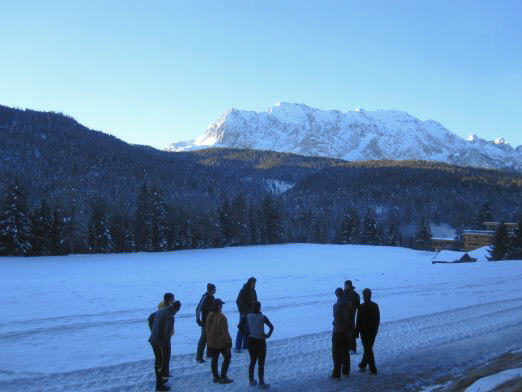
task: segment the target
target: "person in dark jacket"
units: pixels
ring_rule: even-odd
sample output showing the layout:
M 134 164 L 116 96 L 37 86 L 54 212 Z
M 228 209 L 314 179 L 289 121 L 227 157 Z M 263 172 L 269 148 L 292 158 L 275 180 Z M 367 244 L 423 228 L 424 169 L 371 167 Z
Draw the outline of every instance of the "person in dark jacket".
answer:
M 266 389 L 270 386 L 264 382 L 264 367 L 266 356 L 266 339 L 271 337 L 274 327 L 268 318 L 261 313 L 261 303 L 257 301 L 254 306 L 254 312 L 247 314 L 247 320 L 249 335 L 248 340 L 249 338 L 248 348 L 250 357 L 249 372 L 249 380 L 250 386 L 254 386 L 257 382 L 254 378 L 254 373 L 256 362 L 258 362 L 258 369 L 259 385 L 261 389 Z M 269 332 L 265 335 L 264 327 L 265 323 L 269 328 Z
M 354 309 L 354 318 L 360 305 L 360 295 L 356 292 L 351 280 L 346 280 L 344 284 L 344 297 L 347 301 L 351 303 L 351 304 Z M 350 351 L 356 352 L 356 338 L 354 333 L 349 342 L 349 347 Z
M 364 303 L 360 305 L 357 315 L 356 332 L 356 336 L 360 335 L 364 350 L 364 354 L 361 362 L 359 365 L 360 371 L 365 371 L 366 366 L 369 365 L 370 372 L 375 375 L 377 374 L 377 369 L 375 363 L 373 351 L 373 346 L 377 335 L 380 322 L 380 314 L 378 305 L 371 300 L 372 293 L 370 289 L 366 288 L 363 291 L 363 295 Z
M 240 325 L 246 322 L 242 319 L 246 319 L 248 313 L 253 312 L 255 304 L 257 301 L 257 294 L 255 289 L 256 281 L 256 277 L 251 277 L 243 286 L 239 293 L 237 297 L 236 302 L 240 317 L 239 322 Z M 238 327 L 235 344 L 235 350 L 238 354 L 241 350 L 241 348 L 248 349 L 248 341 L 246 336 L 242 332 Z
M 165 293 L 163 297 L 163 301 L 158 304 L 157 309 L 160 310 L 167 308 L 173 304 L 175 300 L 175 297 L 173 293 L 167 292 L 169 293 Z M 170 367 L 171 349 L 170 340 L 168 346 L 165 347 L 165 361 L 164 368 L 166 369 L 165 373 L 165 377 L 170 377 Z
M 201 333 L 197 349 L 196 361 L 199 363 L 204 363 L 203 354 L 207 342 L 205 328 L 205 323 L 208 313 L 213 310 L 214 295 L 216 292 L 216 286 L 211 283 L 207 283 L 207 291 L 203 295 L 197 307 L 196 312 L 196 320 L 197 324 L 201 327 Z M 207 351 L 207 358 L 208 356 L 208 349 Z
M 149 343 L 151 344 L 155 358 L 155 362 L 154 366 L 156 379 L 156 391 L 167 391 L 171 389 L 164 383 L 169 379 L 167 378 L 168 370 L 166 367 L 167 361 L 167 348 L 170 347 L 170 342 L 171 338 L 174 334 L 174 316 L 179 310 L 182 304 L 178 301 L 175 301 L 172 305 L 168 307 L 153 313 L 149 317 L 148 321 L 151 332 L 149 339 Z
M 332 355 L 334 368 L 331 377 L 338 380 L 341 378 L 341 369 L 344 376 L 349 376 L 350 370 L 350 363 L 349 346 L 351 337 L 354 333 L 354 309 L 350 303 L 345 299 L 343 289 L 341 288 L 337 288 L 335 294 L 337 298 L 337 302 L 333 306 L 333 322 L 332 345 Z

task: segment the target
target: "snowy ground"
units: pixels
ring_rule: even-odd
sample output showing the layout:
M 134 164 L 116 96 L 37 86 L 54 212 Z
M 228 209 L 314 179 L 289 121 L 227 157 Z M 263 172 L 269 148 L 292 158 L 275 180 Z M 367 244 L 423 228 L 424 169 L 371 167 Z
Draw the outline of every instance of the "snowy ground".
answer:
M 160 300 L 163 292 L 172 291 L 183 305 L 176 319 L 176 334 L 173 341 L 173 390 L 244 390 L 247 382 L 247 354 L 233 355 L 230 375 L 236 381 L 225 388 L 211 384 L 208 364 L 196 365 L 194 355 L 199 333 L 194 317 L 195 307 L 208 282 L 215 282 L 234 338 L 238 315 L 234 301 L 240 287 L 252 274 L 258 278 L 257 291 L 265 312 L 277 328 L 268 346 L 266 378 L 274 390 L 337 391 L 352 385 L 355 391 L 414 389 L 444 374 L 454 373 L 507 351 L 522 347 L 522 262 L 484 262 L 450 265 L 430 264 L 434 254 L 401 248 L 297 244 L 289 245 L 184 251 L 171 253 L 0 259 L 0 312 L 0 391 L 52 391 L 153 390 L 153 376 L 146 318 Z M 353 371 L 350 379 L 337 383 L 327 379 L 331 368 L 330 340 L 331 307 L 335 300 L 334 291 L 346 279 L 352 279 L 358 291 L 370 286 L 381 309 L 382 325 L 375 349 L 380 375 L 375 377 Z M 358 353 L 352 360 L 353 369 L 361 358 Z

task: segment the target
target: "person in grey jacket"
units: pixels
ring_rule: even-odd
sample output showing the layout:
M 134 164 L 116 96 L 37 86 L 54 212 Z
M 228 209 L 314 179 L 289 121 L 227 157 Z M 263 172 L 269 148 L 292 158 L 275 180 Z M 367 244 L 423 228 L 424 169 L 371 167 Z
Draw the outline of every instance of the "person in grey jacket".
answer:
M 261 311 L 261 303 L 256 300 L 253 311 L 247 315 L 247 322 L 249 334 L 248 339 L 249 339 L 248 348 L 250 357 L 249 372 L 249 380 L 250 386 L 254 386 L 257 382 L 254 378 L 254 373 L 256 362 L 258 363 L 258 369 L 259 385 L 261 389 L 269 389 L 269 384 L 264 383 L 264 368 L 266 356 L 266 339 L 271 337 L 274 327 L 270 321 Z M 264 325 L 266 324 L 269 328 L 269 332 L 265 335 Z
M 342 288 L 337 288 L 335 294 L 337 298 L 337 302 L 333 306 L 333 322 L 332 345 L 332 355 L 334 368 L 331 377 L 334 379 L 341 379 L 341 369 L 344 376 L 349 376 L 350 370 L 350 362 L 349 347 L 352 337 L 354 334 L 354 307 L 344 297 L 344 293 Z
M 171 338 L 174 333 L 174 316 L 179 310 L 182 304 L 178 301 L 176 301 L 168 307 L 153 313 L 149 317 L 148 321 L 151 332 L 149 339 L 149 343 L 151 344 L 154 354 L 155 360 L 154 366 L 156 379 L 156 391 L 167 391 L 171 389 L 164 384 L 167 380 L 168 370 L 166 367 L 166 357 Z

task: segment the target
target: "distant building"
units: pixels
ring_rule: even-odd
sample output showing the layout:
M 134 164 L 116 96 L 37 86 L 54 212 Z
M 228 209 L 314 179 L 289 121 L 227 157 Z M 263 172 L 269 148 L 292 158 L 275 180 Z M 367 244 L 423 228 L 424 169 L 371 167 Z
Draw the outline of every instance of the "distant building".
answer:
M 463 251 L 469 251 L 485 246 L 490 245 L 492 242 L 496 231 L 484 230 L 463 230 L 462 233 Z
M 491 245 L 493 241 L 497 228 L 501 222 L 484 222 L 483 225 L 487 230 L 463 230 L 462 234 L 463 246 L 463 251 L 469 251 L 485 246 Z M 516 223 L 503 223 L 506 225 L 508 232 L 510 236 L 515 234 L 515 231 L 518 224 Z
M 482 247 L 487 246 L 492 244 L 497 228 L 501 222 L 484 222 L 483 225 L 486 230 L 462 230 L 462 250 L 467 252 Z M 454 249 L 456 241 L 452 238 L 440 238 L 435 237 L 431 238 L 433 250 L 437 251 Z M 515 234 L 515 231 L 518 225 L 517 223 L 504 223 L 506 226 L 510 236 Z

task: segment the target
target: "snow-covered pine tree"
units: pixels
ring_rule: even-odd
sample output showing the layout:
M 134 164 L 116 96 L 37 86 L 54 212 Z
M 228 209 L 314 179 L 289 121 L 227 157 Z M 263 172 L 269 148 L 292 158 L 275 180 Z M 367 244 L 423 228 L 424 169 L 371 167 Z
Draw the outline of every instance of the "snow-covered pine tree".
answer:
M 510 241 L 508 232 L 507 227 L 502 221 L 497 227 L 493 241 L 493 242 L 489 250 L 490 255 L 487 260 L 493 261 L 504 260 L 508 255 L 510 245 L 509 243 Z
M 274 199 L 267 195 L 262 202 L 261 209 L 262 221 L 261 234 L 262 242 L 266 244 L 274 244 L 282 242 L 284 238 L 282 226 L 281 221 L 281 215 L 278 207 Z
M 167 250 L 168 242 L 168 230 L 169 230 L 167 218 L 166 200 L 162 193 L 158 188 L 154 186 L 151 191 L 151 212 L 152 234 L 152 250 L 157 251 L 163 251 Z
M 422 216 L 419 223 L 415 238 L 415 248 L 424 250 L 428 250 L 432 249 L 432 245 L 431 241 L 432 235 L 429 220 L 426 216 Z
M 228 198 L 225 199 L 221 208 L 219 211 L 219 220 L 222 232 L 222 246 L 228 246 L 232 244 L 232 236 L 233 232 L 232 225 L 231 209 L 230 204 Z
M 249 242 L 254 245 L 259 243 L 259 234 L 258 223 L 259 221 L 258 212 L 254 205 L 250 203 L 248 214 L 249 225 L 250 235 Z
M 147 184 L 143 184 L 143 185 L 137 200 L 134 224 L 134 228 L 136 247 L 136 251 L 152 251 L 152 228 L 151 205 L 149 190 Z
M 113 249 L 113 244 L 112 235 L 110 229 L 109 219 L 105 210 L 105 202 L 101 199 L 97 199 L 93 204 L 88 227 L 88 236 L 89 248 L 92 253 L 110 253 Z
M 364 225 L 362 243 L 367 244 L 374 245 L 378 243 L 377 222 L 374 214 L 371 209 L 367 209 L 364 220 Z
M 391 246 L 401 246 L 401 237 L 399 227 L 399 215 L 398 209 L 394 208 L 391 213 L 389 224 L 387 232 L 387 236 L 386 243 Z
M 44 256 L 52 254 L 49 244 L 49 235 L 52 218 L 51 211 L 45 200 L 42 200 L 39 206 L 34 209 L 30 216 L 31 226 L 31 256 Z
M 338 236 L 340 244 L 346 244 L 350 243 L 353 227 L 353 218 L 351 214 L 351 210 L 349 208 L 345 208 L 343 214 L 343 215 L 339 229 L 340 232 Z
M 514 235 L 509 242 L 509 249 L 507 253 L 507 259 L 514 260 L 522 260 L 522 215 L 518 221 L 517 227 L 516 227 Z
M 245 200 L 244 195 L 240 193 L 232 200 L 230 208 L 231 239 L 231 245 L 240 245 L 248 243 L 249 232 L 248 229 L 248 219 Z
M 0 255 L 21 256 L 30 255 L 31 245 L 31 228 L 27 205 L 25 189 L 17 179 L 6 188 L 0 210 Z
M 476 224 L 478 229 L 482 229 L 483 227 L 483 223 L 486 222 L 492 221 L 493 219 L 492 213 L 489 204 L 490 203 L 486 200 L 481 206 L 478 213 L 477 217 L 477 221 Z

